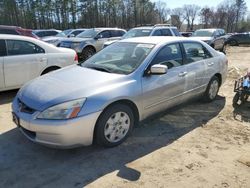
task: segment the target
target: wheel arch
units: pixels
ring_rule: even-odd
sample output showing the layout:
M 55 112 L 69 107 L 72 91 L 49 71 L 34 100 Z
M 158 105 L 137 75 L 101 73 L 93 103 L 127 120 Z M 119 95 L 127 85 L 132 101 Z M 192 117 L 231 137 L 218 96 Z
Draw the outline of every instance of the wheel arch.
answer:
M 135 121 L 135 126 L 138 125 L 140 117 L 139 111 L 137 105 L 135 103 L 128 99 L 121 99 L 116 101 L 115 101 L 107 105 L 103 110 L 103 111 L 99 116 L 97 120 L 95 125 L 94 130 L 93 140 L 95 140 L 96 135 L 97 123 L 103 112 L 111 106 L 115 105 L 116 104 L 123 104 L 129 106 L 132 110 L 132 111 L 135 116 L 134 115 Z
M 40 75 L 43 75 L 51 71 L 60 69 L 61 67 L 57 65 L 53 65 L 53 66 L 46 67 L 41 73 Z
M 218 78 L 219 82 L 219 86 L 223 85 L 222 84 L 222 75 L 220 73 L 216 73 L 214 76 Z
M 96 54 L 96 49 L 93 45 L 89 44 L 86 44 L 82 49 L 82 51 L 87 48 L 90 48 L 94 50 Z

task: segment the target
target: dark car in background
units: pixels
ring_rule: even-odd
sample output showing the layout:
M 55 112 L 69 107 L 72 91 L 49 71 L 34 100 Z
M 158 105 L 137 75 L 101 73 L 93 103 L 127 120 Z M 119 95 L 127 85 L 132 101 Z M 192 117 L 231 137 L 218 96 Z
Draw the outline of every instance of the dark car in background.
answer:
M 40 38 L 38 37 L 37 36 L 33 34 L 31 29 L 25 29 L 21 27 L 16 26 L 12 26 L 0 25 L 0 34 L 5 34 L 20 35 L 27 36 L 35 38 Z
M 245 32 L 247 33 L 239 33 L 233 34 L 227 38 L 226 42 L 225 43 L 231 46 L 247 45 L 250 45 L 250 32 Z
M 181 35 L 185 37 L 191 37 L 193 34 L 193 32 L 180 32 Z
M 199 29 L 194 32 L 192 36 L 205 42 L 215 49 L 223 52 L 225 51 L 225 45 L 224 45 L 226 38 L 226 34 L 224 30 L 225 29 L 220 29 L 214 28 L 216 29 Z
M 93 29 L 88 29 L 75 37 L 71 38 L 66 38 L 60 41 L 58 45 L 58 47 L 72 48 L 73 49 L 77 52 L 79 59 L 79 61 L 84 61 L 90 57 L 94 54 L 102 49 L 104 43 L 108 41 L 121 39 L 120 38 L 127 32 L 125 30 L 117 28 L 91 28 Z
M 33 30 L 33 33 L 40 38 L 46 37 L 49 36 L 54 36 L 61 32 L 61 30 L 49 29 L 46 29 L 42 30 Z
M 54 36 L 43 37 L 45 38 L 41 39 L 46 42 L 54 45 L 57 46 L 62 38 L 67 38 L 74 37 L 79 34 L 86 30 L 87 29 L 82 28 L 80 29 L 68 29 L 61 32 Z

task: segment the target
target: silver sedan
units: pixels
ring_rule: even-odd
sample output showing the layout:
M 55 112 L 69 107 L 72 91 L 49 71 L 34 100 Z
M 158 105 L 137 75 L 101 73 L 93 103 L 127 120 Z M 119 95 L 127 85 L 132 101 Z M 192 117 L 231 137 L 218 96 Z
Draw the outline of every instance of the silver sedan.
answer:
M 227 60 L 224 54 L 216 51 L 204 42 L 192 39 L 173 37 L 144 37 L 142 38 L 133 38 L 120 41 L 104 49 L 80 65 L 73 65 L 55 72 L 40 77 L 30 82 L 21 88 L 13 102 L 13 119 L 21 131 L 26 137 L 35 142 L 55 147 L 73 147 L 83 145 L 90 145 L 94 141 L 101 145 L 109 147 L 121 144 L 128 136 L 138 122 L 153 114 L 184 102 L 194 97 L 202 97 L 204 101 L 209 102 L 214 100 L 222 83 L 225 81 L 227 73 Z

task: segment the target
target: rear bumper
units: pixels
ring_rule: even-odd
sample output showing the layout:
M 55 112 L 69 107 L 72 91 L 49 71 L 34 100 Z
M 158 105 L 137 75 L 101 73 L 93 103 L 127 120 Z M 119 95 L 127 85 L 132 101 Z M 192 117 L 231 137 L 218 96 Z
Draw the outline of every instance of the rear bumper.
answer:
M 13 111 L 19 119 L 19 124 L 18 126 L 21 132 L 30 140 L 34 142 L 53 147 L 64 148 L 70 148 L 80 146 L 86 146 L 91 145 L 93 141 L 94 129 L 97 120 L 101 112 L 97 112 L 93 113 L 80 117 L 72 119 L 66 120 L 46 120 L 34 119 L 35 114 L 33 115 L 21 112 L 18 111 L 17 105 L 14 100 L 12 107 Z

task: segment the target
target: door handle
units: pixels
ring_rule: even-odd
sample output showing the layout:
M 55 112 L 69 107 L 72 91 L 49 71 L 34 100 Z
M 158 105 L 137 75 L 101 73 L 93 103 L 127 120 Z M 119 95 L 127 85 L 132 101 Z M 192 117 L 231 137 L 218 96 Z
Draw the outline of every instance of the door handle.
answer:
M 187 72 L 181 72 L 180 74 L 179 72 L 179 77 L 183 77 L 187 75 Z
M 211 62 L 207 64 L 209 66 L 213 66 L 214 64 L 215 63 Z

